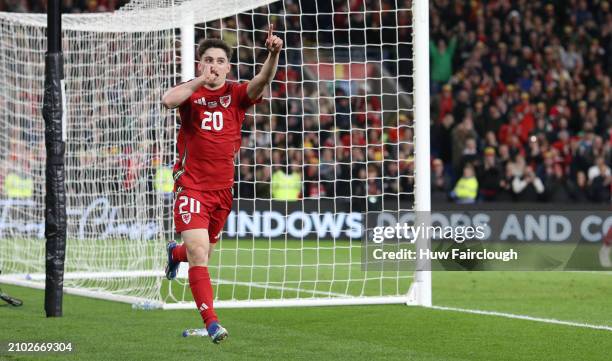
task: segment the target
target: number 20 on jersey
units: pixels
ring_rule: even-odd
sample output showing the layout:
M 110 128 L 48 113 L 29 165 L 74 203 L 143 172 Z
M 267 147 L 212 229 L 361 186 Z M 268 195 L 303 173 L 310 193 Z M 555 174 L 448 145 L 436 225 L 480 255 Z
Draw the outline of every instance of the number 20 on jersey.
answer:
M 206 111 L 203 113 L 204 117 L 201 123 L 201 129 L 208 130 L 212 130 L 219 131 L 223 129 L 223 116 L 222 112 L 218 111 L 212 112 Z

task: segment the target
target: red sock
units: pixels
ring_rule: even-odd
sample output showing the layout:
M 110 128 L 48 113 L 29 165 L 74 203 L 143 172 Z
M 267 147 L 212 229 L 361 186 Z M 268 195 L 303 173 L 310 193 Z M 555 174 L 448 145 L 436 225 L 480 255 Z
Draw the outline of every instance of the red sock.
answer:
M 195 267 L 190 267 L 188 272 L 191 291 L 197 307 L 207 328 L 211 323 L 219 321 L 213 307 L 213 291 L 207 267 L 199 266 L 193 266 Z
M 174 261 L 182 262 L 186 262 L 188 261 L 187 256 L 187 251 L 186 247 L 184 243 L 182 243 L 178 245 L 172 250 L 172 257 Z

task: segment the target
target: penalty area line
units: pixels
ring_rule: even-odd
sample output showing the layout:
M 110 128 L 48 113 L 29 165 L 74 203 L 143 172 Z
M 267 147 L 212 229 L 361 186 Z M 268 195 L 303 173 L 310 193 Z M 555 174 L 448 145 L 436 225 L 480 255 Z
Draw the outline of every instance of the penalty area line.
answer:
M 431 308 L 439 310 L 458 312 L 481 315 L 503 317 L 505 318 L 516 319 L 531 321 L 544 323 L 561 325 L 575 327 L 592 329 L 608 331 L 612 331 L 612 326 L 600 325 L 596 325 L 584 323 L 545 318 L 501 312 L 480 310 L 441 306 L 431 306 Z

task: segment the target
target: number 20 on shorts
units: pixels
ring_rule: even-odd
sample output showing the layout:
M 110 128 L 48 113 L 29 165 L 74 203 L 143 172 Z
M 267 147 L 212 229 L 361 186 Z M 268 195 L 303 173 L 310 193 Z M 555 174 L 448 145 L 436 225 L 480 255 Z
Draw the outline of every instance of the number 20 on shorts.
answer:
M 200 213 L 201 203 L 197 200 L 193 198 L 190 198 L 186 196 L 182 196 L 180 197 L 179 198 L 179 204 L 178 211 L 179 209 L 179 214 L 188 213 Z M 185 210 L 185 206 L 189 205 L 189 211 Z

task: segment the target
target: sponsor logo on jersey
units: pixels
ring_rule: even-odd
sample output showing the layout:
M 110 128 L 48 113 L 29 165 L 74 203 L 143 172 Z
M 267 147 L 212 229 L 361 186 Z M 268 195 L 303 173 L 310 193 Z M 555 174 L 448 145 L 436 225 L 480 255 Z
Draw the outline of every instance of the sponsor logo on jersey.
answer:
M 206 101 L 204 97 L 202 97 L 200 98 L 195 100 L 194 103 L 197 104 L 202 105 L 206 105 Z
M 231 95 L 227 95 L 219 98 L 219 101 L 221 105 L 225 108 L 226 108 L 230 105 L 231 101 Z
M 191 214 L 189 213 L 185 213 L 181 214 L 182 219 L 185 224 L 189 224 L 191 220 Z
M 218 103 L 215 101 L 211 101 L 213 102 L 208 102 L 208 107 L 211 108 L 217 107 Z

